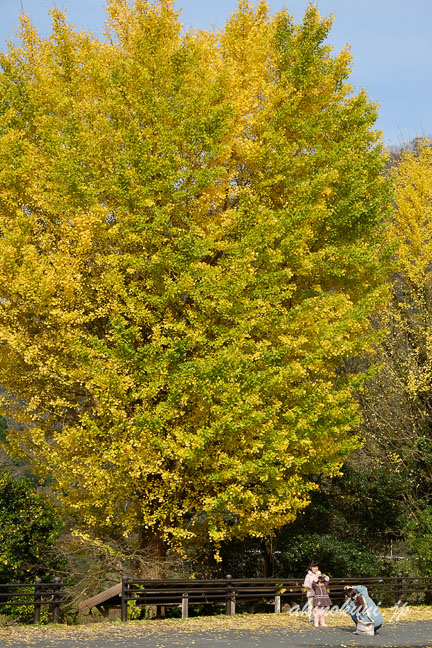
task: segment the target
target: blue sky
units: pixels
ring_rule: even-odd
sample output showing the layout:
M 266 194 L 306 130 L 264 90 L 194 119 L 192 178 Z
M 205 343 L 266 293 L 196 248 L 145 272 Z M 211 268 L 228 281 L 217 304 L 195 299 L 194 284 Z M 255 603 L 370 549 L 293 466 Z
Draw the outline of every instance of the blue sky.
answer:
M 417 136 L 432 136 L 432 0 L 334 0 L 316 0 L 316 4 L 323 15 L 334 14 L 335 22 L 329 40 L 337 51 L 346 43 L 350 44 L 354 60 L 354 67 L 351 79 L 356 88 L 365 88 L 373 100 L 381 104 L 377 126 L 383 131 L 384 141 L 390 145 L 398 145 Z M 105 0 L 59 0 L 55 3 L 51 0 L 0 0 L 0 48 L 4 50 L 6 38 L 13 36 L 21 6 L 28 12 L 43 34 L 47 35 L 49 30 L 48 10 L 55 4 L 66 9 L 70 22 L 100 35 L 103 27 Z M 227 18 L 237 5 L 236 0 L 177 0 L 177 7 L 183 9 L 183 22 L 196 28 L 222 27 Z M 309 0 L 269 0 L 272 12 L 286 7 L 299 23 Z

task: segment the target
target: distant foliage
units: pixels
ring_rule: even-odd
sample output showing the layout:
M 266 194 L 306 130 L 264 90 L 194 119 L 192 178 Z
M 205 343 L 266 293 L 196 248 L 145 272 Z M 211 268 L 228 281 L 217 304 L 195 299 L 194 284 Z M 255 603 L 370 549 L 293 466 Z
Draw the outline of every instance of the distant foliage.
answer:
M 2 443 L 6 440 L 7 432 L 8 428 L 6 419 L 5 417 L 0 415 L 0 443 Z
M 298 577 L 306 574 L 310 561 L 315 560 L 319 562 L 321 570 L 335 578 L 371 576 L 381 574 L 383 567 L 381 561 L 377 559 L 374 552 L 370 549 L 349 538 L 338 538 L 330 534 L 316 532 L 308 535 L 293 537 L 280 553 L 275 555 L 275 576 L 289 576 Z

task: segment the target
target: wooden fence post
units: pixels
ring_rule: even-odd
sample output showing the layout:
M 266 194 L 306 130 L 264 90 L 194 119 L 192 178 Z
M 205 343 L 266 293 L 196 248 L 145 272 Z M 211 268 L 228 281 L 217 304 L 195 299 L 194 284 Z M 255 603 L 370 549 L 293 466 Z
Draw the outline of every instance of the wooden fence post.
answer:
M 403 589 L 402 588 L 402 573 L 398 573 L 397 578 L 397 600 L 402 602 Z
M 187 592 L 182 594 L 182 618 L 188 618 L 188 594 Z
M 55 576 L 54 580 L 54 584 L 53 588 L 54 592 L 53 601 L 53 623 L 59 623 L 60 603 L 60 578 Z
M 121 608 L 121 621 L 126 623 L 128 614 L 127 613 L 128 599 L 129 587 L 128 589 L 129 582 L 129 578 L 126 576 L 122 576 L 122 585 Z
M 41 586 L 42 582 L 40 578 L 35 578 L 34 595 L 34 616 L 33 620 L 35 624 L 40 623 L 41 603 L 41 593 L 42 595 Z
M 235 600 L 233 595 L 232 586 L 232 576 L 227 574 L 226 579 L 226 586 L 227 590 L 226 599 L 226 614 L 230 616 L 235 614 Z
M 281 594 L 279 589 L 278 592 L 275 596 L 274 603 L 275 609 L 275 613 L 280 613 L 281 611 Z

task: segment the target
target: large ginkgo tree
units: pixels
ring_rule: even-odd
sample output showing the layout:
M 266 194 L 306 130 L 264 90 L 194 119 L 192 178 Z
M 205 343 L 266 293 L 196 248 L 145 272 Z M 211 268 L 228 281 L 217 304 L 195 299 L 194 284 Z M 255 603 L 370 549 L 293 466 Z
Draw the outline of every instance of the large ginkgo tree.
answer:
M 49 475 L 62 501 L 85 529 L 135 536 L 158 556 L 167 548 L 208 539 L 215 545 L 232 537 L 263 536 L 292 520 L 306 506 L 316 473 L 336 474 L 345 456 L 357 445 L 358 412 L 354 394 L 363 378 L 341 370 L 343 359 L 361 354 L 373 343 L 368 318 L 383 301 L 387 254 L 382 247 L 380 228 L 389 208 L 390 190 L 382 175 L 384 160 L 380 135 L 372 128 L 378 112 L 364 91 L 355 93 L 349 84 L 350 56 L 347 48 L 335 56 L 325 42 L 332 23 L 311 5 L 297 26 L 286 10 L 271 16 L 264 1 L 255 8 L 243 0 L 220 33 L 184 31 L 172 2 L 109 0 L 104 39 L 74 29 L 59 10 L 52 9 L 52 34 L 42 39 L 27 16 L 22 16 L 18 44 L 11 42 L 1 57 L 0 94 L 0 384 L 4 389 L 2 411 L 22 425 L 8 435 L 10 447 L 29 458 L 36 470 Z

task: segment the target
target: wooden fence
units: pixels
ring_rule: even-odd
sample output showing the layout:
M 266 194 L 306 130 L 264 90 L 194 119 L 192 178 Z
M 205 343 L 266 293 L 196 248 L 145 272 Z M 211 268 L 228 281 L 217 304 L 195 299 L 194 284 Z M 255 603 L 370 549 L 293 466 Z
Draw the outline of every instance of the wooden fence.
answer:
M 237 605 L 258 602 L 264 602 L 273 607 L 275 613 L 281 612 L 282 606 L 286 602 L 289 606 L 298 605 L 301 609 L 307 601 L 302 579 L 233 579 L 229 574 L 225 579 L 203 580 L 138 580 L 123 576 L 121 584 L 109 589 L 102 598 L 106 603 L 117 600 L 121 604 L 121 621 L 127 621 L 129 607 L 159 606 L 157 607 L 175 606 L 181 608 L 182 618 L 188 617 L 190 606 L 213 605 L 217 608 L 224 609 L 227 615 L 235 614 Z M 409 602 L 432 602 L 432 577 L 404 577 L 399 576 L 383 578 L 376 577 L 349 579 L 332 579 L 329 587 L 332 600 L 335 605 L 341 605 L 344 601 L 343 586 L 361 584 L 367 586 L 370 593 L 378 605 L 381 601 L 387 605 Z M 52 615 L 52 621 L 58 624 L 61 605 L 67 601 L 67 595 L 63 584 L 57 576 L 52 583 L 43 583 L 38 577 L 34 583 L 0 584 L 0 608 L 7 606 L 33 606 L 33 622 L 37 624 L 40 620 L 42 606 L 47 606 Z M 100 594 L 87 602 L 87 607 L 99 602 Z
M 55 577 L 53 583 L 43 583 L 40 578 L 36 578 L 35 583 L 0 584 L 0 607 L 11 606 L 33 606 L 33 622 L 39 624 L 42 606 L 49 606 L 49 609 L 52 614 L 52 623 L 59 623 L 60 605 L 66 601 L 66 592 L 62 589 L 64 586 L 60 581 L 59 577 Z
M 211 604 L 224 607 L 227 615 L 235 614 L 236 604 L 263 601 L 273 604 L 275 613 L 280 612 L 282 603 L 287 603 L 291 606 L 295 604 L 301 607 L 307 602 L 302 579 L 233 579 L 229 574 L 226 579 L 204 580 L 139 580 L 123 577 L 121 593 L 121 620 L 127 621 L 129 602 L 136 606 L 176 606 L 181 608 L 183 619 L 189 615 L 189 606 Z M 333 604 L 340 605 L 345 601 L 343 588 L 347 585 L 365 585 L 377 604 L 384 602 L 388 605 L 393 605 L 399 602 L 409 602 L 432 601 L 432 578 L 424 577 L 404 577 L 399 576 L 383 578 L 376 577 L 349 579 L 332 579 L 329 588 Z

